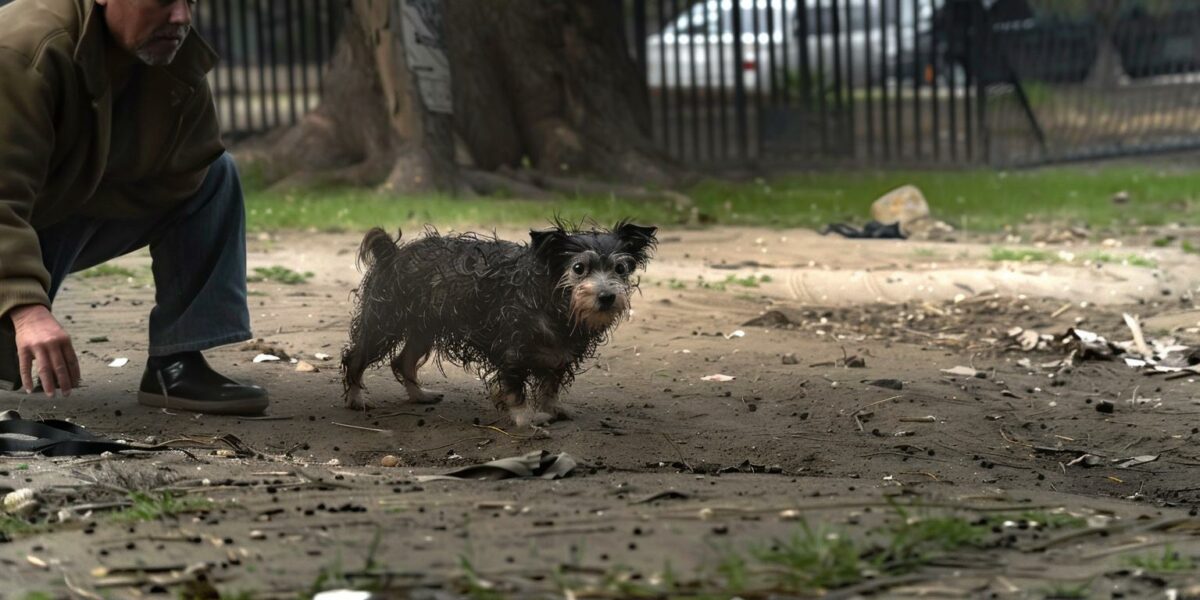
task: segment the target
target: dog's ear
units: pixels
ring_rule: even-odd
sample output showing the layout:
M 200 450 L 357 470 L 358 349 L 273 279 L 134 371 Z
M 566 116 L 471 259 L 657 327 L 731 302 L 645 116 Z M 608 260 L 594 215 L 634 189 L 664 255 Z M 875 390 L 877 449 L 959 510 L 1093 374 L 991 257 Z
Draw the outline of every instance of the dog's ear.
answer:
M 558 254 L 566 235 L 563 229 L 559 227 L 548 228 L 547 230 L 530 230 L 531 248 L 536 255 L 543 258 L 550 257 Z
M 644 263 L 649 251 L 656 247 L 657 243 L 656 233 L 658 227 L 650 226 L 642 226 L 625 221 L 621 221 L 615 226 L 613 231 L 619 240 L 623 250 L 638 257 L 638 263 Z

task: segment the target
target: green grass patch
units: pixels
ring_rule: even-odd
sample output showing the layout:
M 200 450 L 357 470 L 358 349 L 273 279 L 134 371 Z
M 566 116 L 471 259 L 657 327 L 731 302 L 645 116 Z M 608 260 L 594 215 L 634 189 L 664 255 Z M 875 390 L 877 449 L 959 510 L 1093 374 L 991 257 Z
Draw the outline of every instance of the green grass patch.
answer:
M 1037 249 L 997 247 L 993 247 L 988 255 L 988 259 L 995 262 L 1033 262 L 1054 263 L 1065 262 L 1060 253 Z M 1088 262 L 1102 264 L 1119 264 L 1144 268 L 1157 268 L 1158 264 L 1156 260 L 1137 254 L 1126 254 L 1120 255 L 1099 251 L 1093 251 L 1082 254 L 1075 255 L 1071 262 L 1079 263 Z
M 1102 252 L 1093 252 L 1082 255 L 1083 259 L 1096 263 L 1109 264 L 1125 264 L 1132 266 L 1147 268 L 1155 268 L 1159 265 L 1156 261 L 1140 255 L 1131 254 L 1120 256 Z
M 93 278 L 114 277 L 131 278 L 136 277 L 136 273 L 132 270 L 117 265 L 107 264 L 101 264 L 96 266 L 86 269 L 78 273 L 79 277 L 87 279 Z
M 1185 240 L 1181 244 L 1181 248 L 1185 253 L 1192 254 L 1200 254 L 1200 248 L 1194 245 L 1190 242 Z
M 1016 515 L 992 515 L 988 517 L 987 524 L 991 526 L 1001 526 L 1008 522 L 1020 523 L 1024 522 L 1030 526 L 1051 529 L 1075 529 L 1087 527 L 1087 520 L 1061 511 L 1027 511 Z
M 707 289 L 719 291 L 726 291 L 732 289 L 758 288 L 762 284 L 772 282 L 773 278 L 769 275 L 749 275 L 741 278 L 735 275 L 729 275 L 724 280 L 710 281 L 698 276 L 693 285 L 696 289 Z M 665 280 L 647 280 L 647 282 L 659 287 L 665 286 L 669 289 L 676 290 L 688 289 L 689 283 L 673 277 Z
M 1183 170 L 1163 170 L 1140 166 L 1092 168 L 1073 166 L 1014 172 L 983 170 L 926 171 L 836 171 L 790 175 L 751 181 L 705 181 L 684 190 L 694 201 L 700 223 L 817 228 L 832 222 L 862 223 L 869 219 L 871 202 L 890 190 L 908 183 L 920 187 L 928 199 L 935 216 L 962 230 L 993 232 L 1031 220 L 1079 224 L 1097 228 L 1127 230 L 1141 225 L 1200 224 L 1200 211 L 1193 210 L 1200 198 L 1200 173 Z M 360 231 L 378 225 L 410 231 L 430 222 L 440 227 L 545 224 L 556 214 L 573 221 L 589 217 L 604 225 L 626 217 L 663 226 L 690 222 L 691 210 L 679 210 L 671 203 L 607 197 L 576 196 L 550 202 L 510 199 L 433 196 L 390 196 L 360 188 L 318 188 L 286 193 L 255 189 L 253 183 L 247 185 L 248 226 L 252 231 L 294 229 L 328 231 Z M 1110 198 L 1121 190 L 1129 192 L 1130 202 L 1115 205 Z
M 1060 583 L 1043 590 L 1044 597 L 1048 600 L 1081 600 L 1091 597 L 1091 580 L 1076 584 L 1072 584 Z
M 273 282 L 288 285 L 295 285 L 305 283 L 315 275 L 311 272 L 298 272 L 286 267 L 276 265 L 269 267 L 257 267 L 253 269 L 254 274 L 247 277 L 247 282 Z
M 990 252 L 988 259 L 996 262 L 1056 262 L 1060 259 L 1057 254 L 1052 252 L 1041 250 L 997 247 L 993 247 Z
M 668 561 L 656 574 L 618 564 L 600 573 L 580 568 L 579 547 L 559 567 L 543 576 L 555 583 L 562 597 L 693 599 L 796 597 L 816 597 L 874 578 L 894 577 L 914 572 L 969 549 L 988 550 L 1010 532 L 993 532 L 994 526 L 1011 520 L 1035 523 L 1037 528 L 1085 526 L 1087 522 L 1062 512 L 1031 511 L 1009 516 L 935 512 L 894 502 L 885 524 L 857 533 L 831 524 L 813 525 L 801 520 L 793 530 L 774 538 L 742 547 L 710 541 L 713 558 L 690 577 L 679 577 Z M 459 589 L 466 597 L 490 600 L 506 597 L 506 575 L 491 576 L 479 573 L 465 556 L 460 557 Z M 1073 598 L 1073 588 L 1061 587 L 1051 591 L 1063 598 Z
M 1127 557 L 1126 561 L 1130 566 L 1154 573 L 1166 573 L 1191 572 L 1197 567 L 1196 562 L 1190 557 L 1181 554 L 1168 544 L 1160 554 L 1136 555 Z
M 864 557 L 866 550 L 862 545 L 841 533 L 828 530 L 814 529 L 805 524 L 790 539 L 779 541 L 769 547 L 754 549 L 752 555 L 774 581 L 774 585 L 781 589 L 798 591 L 832 589 L 854 584 L 864 579 Z
M 177 497 L 168 493 L 153 494 L 146 492 L 134 492 L 128 495 L 132 505 L 113 514 L 111 518 L 115 521 L 122 522 L 146 522 L 159 520 L 184 514 L 207 511 L 213 509 L 215 505 L 210 501 L 203 499 L 187 497 Z
M 0 537 L 14 538 L 43 533 L 51 529 L 47 524 L 35 523 L 31 522 L 19 517 L 5 513 L 0 513 Z

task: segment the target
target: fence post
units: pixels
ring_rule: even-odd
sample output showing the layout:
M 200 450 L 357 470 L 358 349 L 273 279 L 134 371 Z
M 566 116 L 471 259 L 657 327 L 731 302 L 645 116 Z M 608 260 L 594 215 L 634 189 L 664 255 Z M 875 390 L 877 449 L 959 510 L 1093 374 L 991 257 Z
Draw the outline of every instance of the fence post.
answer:
M 734 41 L 731 61 L 733 69 L 735 92 L 735 111 L 737 127 L 738 145 L 742 159 L 749 158 L 747 107 L 747 102 L 744 75 L 745 70 L 744 65 L 743 33 L 742 4 L 741 0 L 732 0 L 732 28 Z M 752 4 L 756 0 L 751 0 Z
M 990 137 L 988 129 L 986 112 L 987 102 L 987 89 L 986 78 L 981 70 L 988 52 L 995 51 L 990 42 L 990 24 L 982 7 L 974 11 L 975 17 L 973 26 L 975 43 L 973 44 L 976 75 L 976 112 L 978 135 L 983 164 L 990 164 L 991 160 L 990 151 Z

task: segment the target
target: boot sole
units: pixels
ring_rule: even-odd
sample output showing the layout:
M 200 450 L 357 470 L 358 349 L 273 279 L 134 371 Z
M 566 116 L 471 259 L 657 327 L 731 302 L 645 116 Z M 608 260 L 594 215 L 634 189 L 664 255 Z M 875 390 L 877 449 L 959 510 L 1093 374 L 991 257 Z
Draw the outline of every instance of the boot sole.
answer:
M 262 414 L 269 405 L 269 397 L 228 400 L 197 400 L 175 397 L 167 397 L 162 394 L 158 394 L 139 391 L 137 397 L 138 403 L 145 406 L 217 415 L 241 415 L 250 416 Z

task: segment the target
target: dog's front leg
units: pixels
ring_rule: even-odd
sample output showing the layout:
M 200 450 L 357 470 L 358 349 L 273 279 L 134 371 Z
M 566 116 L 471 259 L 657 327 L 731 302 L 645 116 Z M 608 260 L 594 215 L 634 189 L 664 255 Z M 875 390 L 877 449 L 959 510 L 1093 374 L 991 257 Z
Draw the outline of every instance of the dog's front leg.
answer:
M 548 415 L 551 421 L 570 420 L 572 415 L 559 404 L 559 398 L 563 388 L 563 382 L 565 378 L 565 372 L 556 371 L 539 375 L 534 386 L 532 404 L 537 413 Z
M 493 401 L 497 408 L 508 413 L 512 421 L 517 428 L 530 428 L 541 434 L 546 434 L 542 426 L 552 421 L 550 415 L 538 411 L 533 403 L 529 402 L 525 395 L 525 379 L 521 376 L 502 372 L 496 375 L 489 385 L 489 390 Z

